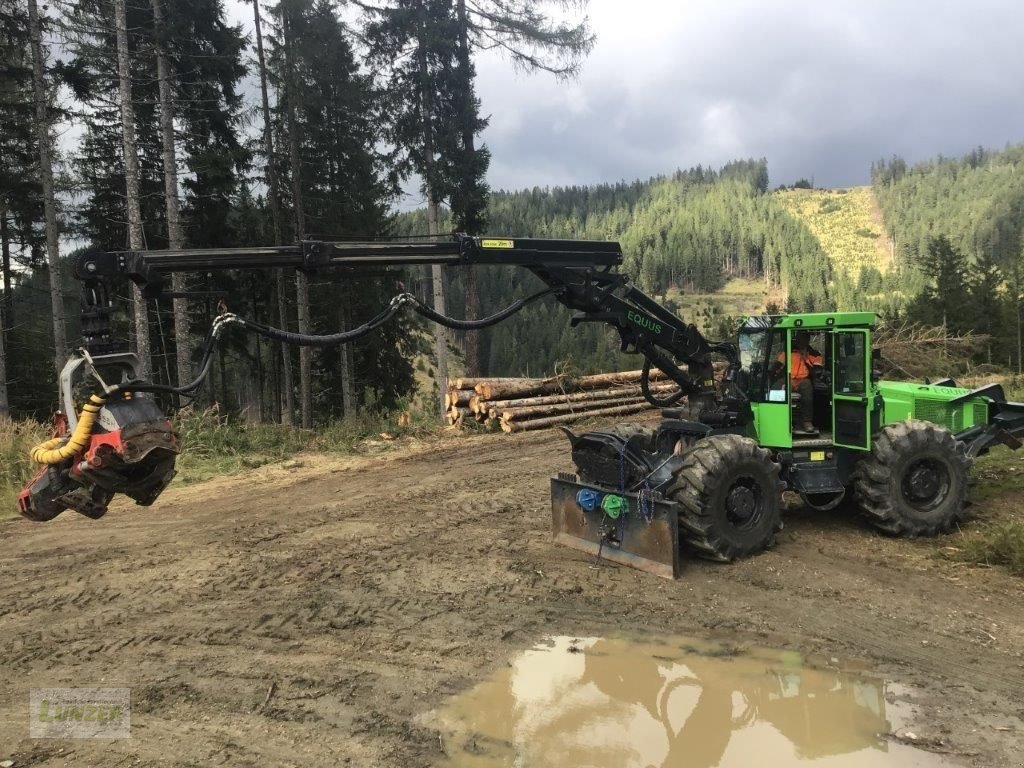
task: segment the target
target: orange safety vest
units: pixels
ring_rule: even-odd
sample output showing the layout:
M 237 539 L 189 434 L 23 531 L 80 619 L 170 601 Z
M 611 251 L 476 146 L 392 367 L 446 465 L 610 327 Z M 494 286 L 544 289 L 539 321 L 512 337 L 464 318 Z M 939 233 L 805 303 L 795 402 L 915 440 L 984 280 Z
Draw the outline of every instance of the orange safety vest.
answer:
M 823 364 L 823 357 L 807 353 L 802 353 L 795 350 L 791 352 L 791 359 L 790 372 L 791 380 L 794 385 L 811 377 L 811 366 L 819 366 Z M 778 354 L 778 363 L 784 362 L 784 353 Z

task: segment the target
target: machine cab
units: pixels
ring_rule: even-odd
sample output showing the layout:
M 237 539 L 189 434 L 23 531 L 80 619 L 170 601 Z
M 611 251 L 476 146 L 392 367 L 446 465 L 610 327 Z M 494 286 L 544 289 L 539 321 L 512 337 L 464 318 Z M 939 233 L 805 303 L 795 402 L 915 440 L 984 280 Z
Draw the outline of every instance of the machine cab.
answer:
M 752 427 L 759 442 L 766 447 L 788 448 L 819 445 L 840 446 L 860 450 L 870 450 L 875 399 L 871 374 L 871 329 L 875 320 L 874 313 L 815 313 L 748 318 L 741 330 L 739 337 L 740 367 L 736 382 L 749 399 L 754 418 Z

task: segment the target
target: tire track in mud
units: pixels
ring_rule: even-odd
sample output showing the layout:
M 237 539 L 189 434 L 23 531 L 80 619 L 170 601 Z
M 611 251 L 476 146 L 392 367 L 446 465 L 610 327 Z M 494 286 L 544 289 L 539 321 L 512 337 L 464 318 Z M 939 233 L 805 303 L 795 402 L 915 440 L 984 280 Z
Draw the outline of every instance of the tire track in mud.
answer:
M 52 527 L 0 528 L 12 545 L 0 560 L 0 611 L 12 649 L 0 671 L 1 689 L 19 701 L 31 685 L 116 679 L 138 691 L 139 732 L 130 750 L 141 763 L 209 764 L 229 757 L 244 763 L 391 766 L 429 765 L 441 757 L 434 734 L 414 724 L 415 717 L 505 662 L 509 654 L 548 633 L 611 634 L 644 628 L 663 633 L 724 635 L 815 652 L 872 656 L 895 674 L 902 670 L 933 684 L 932 696 L 968 713 L 981 700 L 961 686 L 984 688 L 997 710 L 1013 713 L 1021 676 L 1012 648 L 978 646 L 957 636 L 966 624 L 946 625 L 935 609 L 946 598 L 963 621 L 983 587 L 967 584 L 950 599 L 942 578 L 906 565 L 907 550 L 882 544 L 861 529 L 797 517 L 796 535 L 762 557 L 728 567 L 688 562 L 682 579 L 674 583 L 609 565 L 592 571 L 590 557 L 549 544 L 548 476 L 570 465 L 561 434 L 534 433 L 520 436 L 468 438 L 437 450 L 300 470 L 276 483 L 219 482 L 213 491 L 187 487 L 149 512 L 115 512 L 105 522 Z M 984 615 L 1010 628 L 1024 628 L 1024 609 L 1008 600 Z M 0 725 L 0 740 L 30 751 L 15 715 Z M 81 753 L 86 763 L 113 762 L 100 746 L 86 744 Z M 956 731 L 978 754 L 999 754 Z M 898 610 L 888 598 L 893 588 L 906 591 Z M 920 646 L 920 637 L 935 632 L 934 645 Z M 871 562 L 889 556 L 889 567 Z

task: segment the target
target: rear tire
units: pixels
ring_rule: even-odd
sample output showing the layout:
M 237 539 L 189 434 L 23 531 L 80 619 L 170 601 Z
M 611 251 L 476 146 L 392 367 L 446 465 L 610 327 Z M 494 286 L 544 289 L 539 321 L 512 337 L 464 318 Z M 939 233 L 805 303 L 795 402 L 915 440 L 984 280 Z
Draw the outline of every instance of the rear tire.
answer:
M 679 504 L 679 527 L 682 541 L 700 557 L 721 562 L 727 562 L 761 552 L 774 544 L 777 531 L 781 529 L 780 496 L 780 465 L 772 461 L 768 451 L 759 447 L 754 440 L 736 435 L 714 435 L 700 440 L 683 455 L 683 462 L 666 494 Z
M 909 537 L 932 536 L 949 531 L 961 518 L 967 500 L 968 478 L 971 462 L 964 445 L 958 442 L 948 430 L 930 422 L 909 420 L 884 427 L 877 436 L 872 453 L 860 462 L 854 474 L 854 490 L 861 514 L 876 528 L 888 534 Z

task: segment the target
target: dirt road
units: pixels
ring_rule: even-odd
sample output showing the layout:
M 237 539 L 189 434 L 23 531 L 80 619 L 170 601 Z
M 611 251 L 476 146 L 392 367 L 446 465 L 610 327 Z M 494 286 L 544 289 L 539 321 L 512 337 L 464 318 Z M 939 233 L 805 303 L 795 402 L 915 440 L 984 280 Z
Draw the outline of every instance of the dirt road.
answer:
M 96 523 L 69 513 L 45 526 L 14 520 L 0 524 L 0 757 L 20 765 L 285 765 L 426 766 L 444 758 L 437 734 L 417 724 L 417 717 L 506 663 L 510 655 L 548 633 L 598 635 L 629 629 L 719 637 L 830 656 L 864 658 L 881 674 L 918 688 L 916 733 L 937 739 L 966 766 L 1024 765 L 1024 582 L 998 571 L 959 567 L 935 558 L 936 542 L 895 541 L 872 535 L 851 518 L 799 512 L 791 514 L 776 550 L 730 567 L 691 562 L 677 583 L 613 566 L 594 570 L 584 555 L 549 545 L 548 476 L 568 465 L 563 437 L 545 432 L 404 444 L 383 454 L 346 459 L 316 456 L 194 486 L 172 487 L 154 509 L 118 508 Z M 27 731 L 29 688 L 44 686 L 127 686 L 132 690 L 132 739 L 123 741 L 33 741 Z

